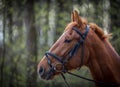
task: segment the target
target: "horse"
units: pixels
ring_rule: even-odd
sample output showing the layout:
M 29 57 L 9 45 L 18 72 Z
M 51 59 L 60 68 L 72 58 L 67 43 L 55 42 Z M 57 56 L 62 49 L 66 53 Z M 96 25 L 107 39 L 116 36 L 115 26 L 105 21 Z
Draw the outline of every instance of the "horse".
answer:
M 64 73 L 68 73 L 78 77 L 81 77 L 79 76 L 71 73 L 71 71 L 82 67 L 83 65 L 89 68 L 93 78 L 92 82 L 93 81 L 94 81 L 96 85 L 96 87 L 120 87 L 120 57 L 113 47 L 109 41 L 109 36 L 110 38 L 111 34 L 105 34 L 103 30 L 98 25 L 94 23 L 90 23 L 88 24 L 87 20 L 79 16 L 78 12 L 77 11 L 73 11 L 71 14 L 71 21 L 66 27 L 63 33 L 60 37 L 53 45 L 45 54 L 45 55 L 39 63 L 37 69 L 37 71 L 39 75 L 42 79 L 51 80 L 55 77 L 54 76 L 62 75 L 65 81 Z M 87 79 L 90 80 L 91 82 L 91 79 Z

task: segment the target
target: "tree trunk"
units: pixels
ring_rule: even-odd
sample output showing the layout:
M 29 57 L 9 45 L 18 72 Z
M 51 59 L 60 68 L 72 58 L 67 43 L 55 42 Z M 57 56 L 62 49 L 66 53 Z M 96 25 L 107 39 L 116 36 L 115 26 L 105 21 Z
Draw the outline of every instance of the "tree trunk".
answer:
M 50 0 L 48 0 L 44 1 L 46 0 L 38 2 L 41 4 L 39 5 L 38 3 L 39 8 L 45 8 L 43 9 L 39 9 L 41 10 L 37 13 L 41 12 L 41 13 L 38 18 L 37 21 L 40 17 L 40 21 L 38 25 L 40 28 L 39 27 L 40 35 L 40 45 L 43 46 L 47 44 L 46 41 L 47 43 L 47 37 L 48 23 L 48 17 L 49 9 L 48 11 L 49 8 Z
M 12 17 L 13 19 L 13 13 L 12 15 L 13 11 L 10 9 L 13 9 L 12 1 L 10 0 L 5 2 L 7 2 L 7 13 L 8 25 L 8 29 L 9 27 L 8 32 L 9 34 L 8 39 L 10 44 L 12 44 L 13 40 L 12 42 L 12 37 L 13 29 L 12 31 L 13 21 Z
M 13 32 L 13 10 L 10 10 L 14 8 L 13 7 L 12 0 L 10 0 L 5 2 L 7 2 L 7 13 L 8 27 L 8 33 L 9 37 L 8 35 L 8 40 L 10 47 L 11 50 L 12 48 L 13 44 L 12 46 L 13 42 L 13 38 L 12 40 Z M 13 60 L 14 60 L 13 57 L 13 51 L 9 52 L 10 66 L 10 70 L 9 83 L 9 87 L 14 87 L 14 73 Z
M 1 67 L 0 65 L 1 69 L 0 67 L 1 72 L 1 76 L 0 80 L 1 86 L 0 87 L 4 87 L 4 78 L 3 80 L 4 76 L 4 68 L 5 56 L 6 52 L 5 47 L 5 30 L 6 26 L 5 28 L 6 22 L 6 6 L 4 6 L 3 11 L 3 45 L 1 55 L 2 53 L 1 58 Z M 5 5 L 5 1 L 2 0 L 2 4 Z
M 37 76 L 36 68 L 37 54 L 37 32 L 35 26 L 35 21 L 34 6 L 34 0 L 27 0 L 25 6 L 26 4 L 25 11 L 25 19 L 26 33 L 26 40 L 27 54 L 27 84 L 26 82 L 27 87 L 36 87 L 37 83 L 36 84 Z
M 108 0 L 103 0 L 103 28 L 106 34 L 109 32 L 110 26 L 110 22 L 109 13 L 110 5 L 110 1 Z
M 50 5 L 51 6 L 47 9 L 49 9 L 48 18 L 49 29 L 48 30 L 48 46 L 52 46 L 54 42 L 55 36 L 56 23 L 55 20 L 56 22 L 56 17 L 55 4 L 55 0 L 51 1 L 53 0 L 51 0 Z

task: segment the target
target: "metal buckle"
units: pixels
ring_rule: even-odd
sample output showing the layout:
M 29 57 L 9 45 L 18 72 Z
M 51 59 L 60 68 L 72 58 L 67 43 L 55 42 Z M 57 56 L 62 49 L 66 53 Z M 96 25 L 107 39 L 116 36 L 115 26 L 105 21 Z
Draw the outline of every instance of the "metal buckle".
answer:
M 57 72 L 63 72 L 64 70 L 64 65 L 62 63 L 58 63 L 54 65 L 54 70 Z

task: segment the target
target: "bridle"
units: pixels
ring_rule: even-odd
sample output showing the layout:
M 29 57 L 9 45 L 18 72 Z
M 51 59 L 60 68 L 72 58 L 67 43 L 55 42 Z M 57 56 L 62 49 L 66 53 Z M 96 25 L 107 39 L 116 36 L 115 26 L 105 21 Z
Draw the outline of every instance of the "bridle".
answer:
M 78 33 L 81 37 L 81 38 L 74 46 L 69 52 L 67 58 L 63 58 L 59 56 L 58 56 L 55 54 L 50 52 L 46 52 L 45 54 L 47 59 L 48 65 L 49 63 L 50 69 L 48 75 L 46 79 L 50 78 L 48 77 L 52 75 L 49 74 L 53 74 L 55 71 L 60 72 L 66 73 L 68 71 L 65 66 L 66 63 L 72 58 L 75 53 L 77 53 L 77 52 L 81 45 L 83 49 L 82 50 L 82 52 L 85 52 L 83 50 L 84 49 L 83 44 L 86 37 L 89 31 L 89 26 L 86 26 L 86 31 L 83 35 L 76 27 L 71 28 Z M 56 70 L 55 66 L 53 66 L 49 57 L 49 56 L 53 56 L 51 57 L 55 59 L 60 62 L 58 63 L 60 64 L 64 67 L 62 67 L 63 69 L 59 71 L 60 70 Z M 68 43 L 71 41 L 66 39 L 66 40 L 63 42 Z M 82 55 L 81 62 L 81 66 L 83 63 L 83 57 Z M 66 60 L 63 60 L 64 59 Z
M 86 36 L 87 38 L 87 34 L 88 34 L 90 29 L 88 25 L 87 24 L 85 33 L 83 33 L 78 29 L 75 27 L 71 28 L 75 31 L 76 31 L 77 34 L 80 35 L 81 38 L 74 46 L 68 53 L 67 57 L 65 58 L 58 56 L 55 54 L 47 51 L 45 54 L 45 55 L 47 59 L 48 64 L 50 68 L 47 74 L 46 79 L 49 79 L 51 75 L 52 75 L 56 72 L 62 73 L 61 74 L 61 75 L 63 78 L 68 87 L 70 87 L 70 85 L 68 84 L 64 75 L 64 73 L 68 73 L 69 74 L 83 79 L 94 82 L 99 84 L 108 85 L 114 85 L 112 86 L 120 85 L 120 84 L 106 83 L 107 82 L 98 81 L 90 79 L 77 75 L 73 73 L 69 72 L 65 66 L 65 64 L 76 54 L 74 53 L 78 53 L 77 52 L 80 47 L 82 48 L 81 55 L 81 61 L 80 66 L 84 65 L 83 64 L 84 54 L 84 43 Z M 55 65 L 52 65 L 52 63 L 49 57 L 50 56 L 60 62 Z M 61 65 L 62 66 L 60 70 L 56 68 L 57 65 Z M 68 40 L 63 41 L 66 43 L 70 43 L 72 41 Z

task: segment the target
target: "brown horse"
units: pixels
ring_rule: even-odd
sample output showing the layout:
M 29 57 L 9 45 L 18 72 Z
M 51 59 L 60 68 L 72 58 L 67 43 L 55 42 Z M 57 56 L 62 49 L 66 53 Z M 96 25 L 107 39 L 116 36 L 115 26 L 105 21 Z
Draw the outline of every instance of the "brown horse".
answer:
M 105 35 L 102 29 L 95 24 L 94 23 L 90 23 L 88 28 L 87 22 L 86 20 L 82 18 L 78 15 L 77 11 L 75 11 L 71 14 L 71 18 L 72 22 L 67 25 L 64 32 L 61 36 L 50 49 L 45 55 L 38 65 L 38 72 L 40 77 L 44 79 L 52 79 L 55 75 L 59 75 L 64 72 L 65 73 L 72 70 L 79 68 L 83 65 L 87 66 L 90 70 L 95 81 L 101 81 L 105 83 L 120 84 L 120 57 L 112 46 L 108 40 L 108 37 L 111 35 Z M 120 85 L 115 85 L 107 84 L 107 85 L 99 83 L 96 83 L 96 86 L 101 87 L 120 87 Z

